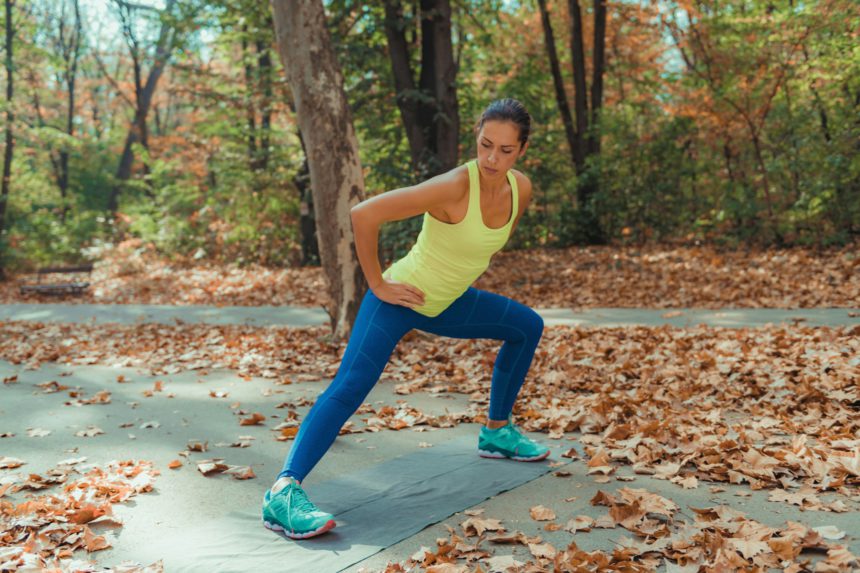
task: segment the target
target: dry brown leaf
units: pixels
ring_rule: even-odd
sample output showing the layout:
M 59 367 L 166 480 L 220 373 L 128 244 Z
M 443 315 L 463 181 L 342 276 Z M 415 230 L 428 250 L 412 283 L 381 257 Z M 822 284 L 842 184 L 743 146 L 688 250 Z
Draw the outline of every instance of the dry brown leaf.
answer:
M 240 419 L 240 425 L 245 426 L 258 425 L 265 421 L 266 417 L 262 413 L 256 412 L 247 417 Z
M 530 514 L 531 518 L 537 521 L 551 521 L 556 519 L 556 515 L 553 510 L 542 505 L 530 507 Z
M 25 462 L 19 459 L 11 457 L 4 456 L 0 458 L 0 469 L 11 469 L 19 467 L 25 463 Z
M 549 543 L 542 543 L 540 544 L 529 544 L 528 547 L 530 552 L 535 558 L 542 559 L 553 559 L 558 551 Z
M 223 463 L 224 459 L 216 458 L 215 459 L 201 460 L 197 462 L 197 468 L 205 477 L 213 473 L 220 473 L 225 471 L 230 468 L 227 464 Z
M 504 528 L 500 520 L 491 518 L 484 518 L 475 516 L 467 519 L 460 524 L 466 536 L 469 537 L 476 535 L 481 535 L 487 531 L 504 531 Z

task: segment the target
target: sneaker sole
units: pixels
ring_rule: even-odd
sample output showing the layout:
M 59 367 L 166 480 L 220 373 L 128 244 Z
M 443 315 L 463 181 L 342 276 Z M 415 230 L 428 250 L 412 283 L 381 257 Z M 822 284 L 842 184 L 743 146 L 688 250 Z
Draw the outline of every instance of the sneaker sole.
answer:
M 540 461 L 548 457 L 550 453 L 549 451 L 537 456 L 532 457 L 510 456 L 498 452 L 494 452 L 478 449 L 480 457 L 495 459 L 510 459 L 516 461 L 531 462 Z
M 336 524 L 334 520 L 330 520 L 318 529 L 303 533 L 298 533 L 290 531 L 277 523 L 272 523 L 264 520 L 263 525 L 268 529 L 292 539 L 306 539 L 320 535 L 334 528 Z

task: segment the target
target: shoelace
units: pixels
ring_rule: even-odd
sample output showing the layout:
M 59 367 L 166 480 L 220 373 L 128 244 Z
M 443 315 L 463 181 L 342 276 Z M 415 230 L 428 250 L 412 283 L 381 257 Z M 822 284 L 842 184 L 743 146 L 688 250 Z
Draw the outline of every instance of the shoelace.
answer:
M 528 441 L 529 439 L 522 434 L 517 427 L 513 423 L 509 423 L 507 427 L 508 427 L 510 433 L 517 437 L 517 439 L 521 441 L 524 440 Z
M 311 512 L 317 509 L 315 505 L 309 500 L 303 489 L 297 486 L 292 486 L 288 495 L 288 502 L 291 507 L 293 506 L 300 511 L 307 512 Z
M 293 530 L 292 521 L 293 508 L 303 512 L 308 513 L 315 511 L 317 509 L 309 499 L 303 489 L 298 486 L 292 485 L 286 487 L 287 514 L 289 522 L 289 527 Z

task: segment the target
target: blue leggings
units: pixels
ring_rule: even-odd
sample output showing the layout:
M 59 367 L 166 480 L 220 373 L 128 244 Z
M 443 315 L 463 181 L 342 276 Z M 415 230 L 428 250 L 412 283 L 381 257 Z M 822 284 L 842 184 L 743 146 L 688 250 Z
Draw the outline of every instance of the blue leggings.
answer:
M 427 317 L 406 307 L 383 302 L 369 290 L 362 302 L 338 372 L 329 387 L 321 394 L 303 422 L 279 477 L 290 476 L 301 482 L 327 451 L 350 416 L 357 410 L 379 378 L 399 340 L 413 328 L 443 336 L 455 338 L 486 338 L 504 341 L 494 363 L 490 396 L 489 417 L 493 420 L 504 420 L 508 418 L 531 363 L 543 330 L 543 319 L 531 308 L 503 296 L 473 288 L 469 289 L 436 317 Z

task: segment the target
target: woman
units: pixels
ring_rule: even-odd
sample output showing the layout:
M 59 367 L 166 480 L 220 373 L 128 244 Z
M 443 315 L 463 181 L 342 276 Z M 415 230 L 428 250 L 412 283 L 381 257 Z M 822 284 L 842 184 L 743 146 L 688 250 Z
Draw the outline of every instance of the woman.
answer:
M 522 384 L 543 331 L 543 321 L 533 309 L 505 297 L 469 286 L 487 269 L 491 257 L 504 246 L 532 197 L 532 185 L 527 177 L 511 168 L 527 149 L 531 118 L 521 102 L 506 98 L 490 103 L 476 126 L 477 159 L 414 186 L 383 193 L 354 207 L 351 212 L 358 258 L 370 288 L 362 302 L 338 372 L 328 389 L 320 396 L 302 424 L 283 469 L 263 500 L 263 519 L 265 526 L 297 540 L 325 533 L 336 525 L 331 515 L 319 510 L 309 501 L 300 484 L 332 444 L 347 419 L 357 410 L 380 376 L 397 342 L 413 328 L 439 335 L 458 338 L 490 338 L 504 341 L 494 365 L 487 425 L 480 430 L 478 447 L 480 456 L 525 461 L 543 460 L 550 451 L 521 434 L 510 421 L 513 403 Z M 383 273 L 377 258 L 378 231 L 381 224 L 425 213 L 421 232 L 411 251 Z

